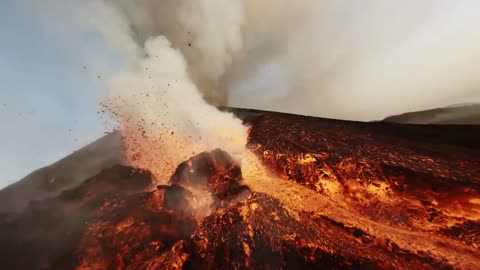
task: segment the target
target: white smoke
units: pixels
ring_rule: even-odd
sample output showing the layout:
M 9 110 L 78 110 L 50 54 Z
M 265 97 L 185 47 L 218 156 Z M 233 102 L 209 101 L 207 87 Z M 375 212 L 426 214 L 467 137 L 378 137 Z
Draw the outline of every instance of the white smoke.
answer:
M 224 105 L 225 101 L 224 91 L 219 91 L 219 83 L 228 68 L 234 60 L 234 56 L 240 52 L 243 44 L 242 29 L 245 23 L 243 0 L 226 1 L 218 0 L 165 0 L 161 1 L 145 0 L 134 1 L 124 0 L 108 0 L 94 2 L 91 16 L 92 20 L 110 40 L 112 44 L 132 58 L 138 57 L 138 53 L 148 39 L 160 36 L 164 36 L 172 43 L 172 47 L 179 50 L 188 63 L 189 78 L 200 88 L 205 99 L 212 104 Z
M 459 103 L 480 101 L 480 35 L 477 30 L 480 25 L 480 3 L 475 0 L 404 0 L 369 0 L 361 1 L 333 0 L 262 0 L 236 0 L 232 1 L 212 0 L 104 0 L 87 0 L 90 10 L 83 15 L 108 38 L 112 45 L 124 53 L 130 61 L 132 73 L 138 72 L 144 57 L 148 59 L 157 52 L 146 52 L 144 43 L 163 35 L 172 45 L 160 47 L 181 58 L 186 65 L 185 79 L 193 84 L 209 104 L 254 108 L 354 120 L 377 120 L 393 114 Z M 142 84 L 136 89 L 116 91 L 113 86 L 111 94 L 117 96 L 122 95 L 128 101 L 136 91 L 147 91 Z M 159 103 L 154 109 L 162 112 L 167 109 Z M 180 100 L 164 100 L 169 103 L 182 105 Z M 149 77 L 161 76 L 150 71 Z M 48 0 L 62 6 L 64 2 Z M 179 113 L 178 117 L 191 117 Z M 193 112 L 197 108 L 189 107 Z
M 480 102 L 480 15 L 480 2 L 476 0 L 366 0 L 362 1 L 340 0 L 132 0 L 50 0 L 38 1 L 18 0 L 30 14 L 41 13 L 46 21 L 45 27 L 56 33 L 57 46 L 71 50 L 71 59 L 77 58 L 95 76 L 108 83 L 109 108 L 117 117 L 126 136 L 127 153 L 133 165 L 148 169 L 164 180 L 180 162 L 199 152 L 219 147 L 235 154 L 241 152 L 246 141 L 246 128 L 230 114 L 219 112 L 213 105 L 227 105 L 354 120 L 378 120 L 390 115 L 453 104 Z M 111 68 L 112 62 L 87 42 L 99 34 L 119 51 L 128 64 Z
M 218 88 L 221 79 L 242 48 L 242 28 L 245 22 L 243 1 L 239 0 L 226 1 L 220 0 L 165 0 L 161 1 L 145 0 L 87 0 L 80 2 L 73 0 L 48 0 L 32 3 L 20 1 L 28 12 L 41 14 L 45 26 L 56 40 L 59 47 L 64 46 L 70 58 L 77 60 L 108 87 L 108 97 L 104 104 L 120 124 L 123 132 L 127 158 L 135 166 L 148 169 L 164 181 L 180 162 L 201 151 L 221 148 L 236 156 L 243 151 L 247 137 L 247 128 L 231 114 L 222 112 L 205 101 L 220 105 L 225 98 Z M 90 39 L 80 40 L 83 33 L 102 35 L 105 41 L 121 55 L 118 67 L 108 69 L 109 58 L 99 54 L 93 57 Z
M 107 103 L 109 108 L 118 118 L 124 132 L 128 156 L 132 165 L 148 169 L 164 180 L 180 162 L 199 152 L 221 148 L 235 155 L 241 154 L 246 143 L 247 128 L 231 114 L 222 112 L 207 103 L 204 98 L 215 100 L 210 94 L 217 93 L 215 86 L 233 60 L 233 55 L 241 49 L 242 42 L 241 29 L 243 22 L 243 9 L 240 1 L 202 0 L 200 1 L 164 1 L 141 1 L 132 7 L 129 1 L 94 2 L 95 13 L 91 20 L 112 43 L 130 59 L 131 66 L 129 70 L 113 76 L 109 85 L 110 97 Z M 203 92 L 196 86 L 201 84 Z
M 126 135 L 125 142 L 132 156 L 139 153 L 138 157 L 131 159 L 132 165 L 148 169 L 164 179 L 170 175 L 177 165 L 191 156 L 202 151 L 212 150 L 219 147 L 235 156 L 239 157 L 243 152 L 246 141 L 247 130 L 240 120 L 236 118 L 231 114 L 221 112 L 206 103 L 197 88 L 189 78 L 187 71 L 187 65 L 180 51 L 172 48 L 170 43 L 165 37 L 161 36 L 148 40 L 145 44 L 145 51 L 148 56 L 142 59 L 134 70 L 128 72 L 120 73 L 113 77 L 110 87 L 112 96 L 108 107 L 118 116 Z
M 287 1 L 266 1 L 263 15 L 257 10 L 262 10 L 259 4 L 246 0 L 251 6 L 246 10 L 257 11 L 249 14 L 246 40 L 251 56 L 234 68 L 227 88 L 230 105 L 289 112 L 326 117 L 356 120 L 378 120 L 389 115 L 465 102 L 480 102 L 480 34 L 477 30 L 480 25 L 480 2 L 473 0 L 408 0 L 404 1 L 388 0 L 349 1 L 337 0 L 317 1 L 313 0 Z M 259 42 L 258 35 L 264 38 Z

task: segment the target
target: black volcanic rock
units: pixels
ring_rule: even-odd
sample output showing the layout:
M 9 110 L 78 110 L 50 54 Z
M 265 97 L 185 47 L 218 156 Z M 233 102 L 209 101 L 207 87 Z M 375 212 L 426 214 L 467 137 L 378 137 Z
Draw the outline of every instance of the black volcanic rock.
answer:
M 77 259 L 74 253 L 77 246 L 79 245 L 86 226 L 96 217 L 98 211 L 106 201 L 116 200 L 130 196 L 134 194 L 144 192 L 151 184 L 151 175 L 146 172 L 140 172 L 130 167 L 114 166 L 89 179 L 74 189 L 66 190 L 55 198 L 40 200 L 31 202 L 22 213 L 0 220 L 0 265 L 6 269 L 68 269 L 76 265 Z
M 372 241 L 374 237 L 354 228 L 349 228 L 340 223 L 308 213 L 303 214 L 295 218 L 283 204 L 265 193 L 254 193 L 247 200 L 234 206 L 223 212 L 217 212 L 206 218 L 200 227 L 198 233 L 181 242 L 162 256 L 146 262 L 147 269 L 167 269 L 174 265 L 181 265 L 183 269 L 393 269 L 392 265 L 398 268 L 423 269 L 451 269 L 450 266 L 429 256 L 428 254 L 420 255 L 397 248 L 396 252 L 392 252 L 386 247 L 390 244 L 378 240 Z M 386 258 L 382 260 L 376 259 L 370 254 L 370 250 L 376 250 L 375 258 Z M 332 237 L 337 240 L 331 242 Z M 360 239 L 365 239 L 363 244 Z
M 469 105 L 456 106 L 441 108 L 439 108 L 421 111 L 405 113 L 388 117 L 383 120 L 385 122 L 401 123 L 420 124 L 454 125 L 480 125 L 480 104 L 471 104 Z
M 16 212 L 23 209 L 31 200 L 40 200 L 45 198 L 54 197 L 63 191 L 77 186 L 87 179 L 112 166 L 123 163 L 120 137 L 120 133 L 117 131 L 107 135 L 49 166 L 37 170 L 24 178 L 0 191 L 0 213 Z
M 237 162 L 227 153 L 219 149 L 201 153 L 183 162 L 179 165 L 170 179 L 170 185 L 161 185 L 157 186 L 157 190 L 164 190 L 164 197 L 165 207 L 181 212 L 194 214 L 203 213 L 208 213 L 218 208 L 227 207 L 238 202 L 246 199 L 251 193 L 250 188 L 242 184 L 243 179 L 241 169 Z
M 254 179 L 242 179 L 241 167 L 222 150 L 200 154 L 180 164 L 168 184 L 154 187 L 150 173 L 123 166 L 114 166 L 51 198 L 34 201 L 16 214 L 0 214 L 0 265 L 6 269 L 269 269 L 477 269 L 480 262 L 480 228 L 478 220 L 480 209 L 480 128 L 472 126 L 425 126 L 382 123 L 361 123 L 246 110 L 241 115 L 250 126 L 248 148 L 272 174 L 260 174 Z M 214 200 L 203 201 L 213 210 L 204 215 L 196 215 L 188 208 L 199 209 L 198 200 L 204 194 L 213 195 Z
M 164 192 L 164 204 L 166 208 L 178 211 L 187 211 L 191 208 L 190 203 L 193 198 L 192 192 L 181 186 L 176 184 L 167 187 Z
M 241 169 L 238 164 L 229 154 L 222 150 L 217 149 L 210 152 L 203 152 L 180 164 L 170 179 L 170 184 L 179 184 L 187 187 L 190 186 L 197 189 L 209 190 L 210 191 L 217 195 L 228 191 L 239 186 L 242 179 Z
M 197 228 L 199 222 L 195 219 L 193 207 L 194 201 L 193 193 L 186 188 L 178 184 L 158 186 L 156 191 L 148 192 L 152 187 L 152 177 L 149 172 L 136 170 L 130 167 L 116 165 L 87 180 L 77 187 L 63 192 L 55 198 L 32 201 L 21 214 L 0 216 L 0 265 L 9 269 L 71 269 L 75 267 L 91 267 L 94 263 L 98 269 L 107 269 L 115 265 L 127 264 L 134 269 L 141 268 L 143 261 L 138 261 L 138 257 L 144 256 L 146 262 L 154 253 L 166 251 L 178 241 L 191 235 Z M 230 163 L 226 160 L 227 156 L 219 150 L 199 155 L 193 160 L 210 162 L 212 156 L 217 158 L 215 162 L 216 171 L 229 172 Z M 245 193 L 248 187 L 234 189 L 223 192 L 223 202 L 232 199 L 234 204 L 240 200 L 233 194 L 242 193 L 241 199 L 246 199 Z M 29 256 L 29 260 L 23 260 L 24 253 Z M 118 254 L 116 258 L 110 255 Z

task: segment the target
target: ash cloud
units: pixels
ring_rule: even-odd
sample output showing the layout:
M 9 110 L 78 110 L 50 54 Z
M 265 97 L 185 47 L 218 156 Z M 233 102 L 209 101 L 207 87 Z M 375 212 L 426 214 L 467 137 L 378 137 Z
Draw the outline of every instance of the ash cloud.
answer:
M 123 120 L 129 118 L 150 123 L 145 127 L 151 140 L 157 140 L 160 135 L 172 145 L 187 145 L 200 144 L 207 148 L 219 141 L 218 147 L 236 149 L 245 128 L 233 116 L 218 112 L 212 105 L 236 106 L 352 120 L 379 120 L 389 115 L 458 103 L 480 101 L 479 85 L 480 39 L 478 32 L 480 3 L 474 0 L 451 1 L 445 0 L 408 0 L 400 2 L 391 0 L 343 1 L 231 0 L 166 0 L 162 1 L 146 0 L 91 0 L 84 2 L 83 21 L 99 30 L 110 43 L 128 59 L 128 68 L 112 77 L 109 87 L 113 104 L 109 104 Z M 66 8 L 66 1 L 47 0 L 61 8 Z M 164 135 L 171 132 L 176 135 L 167 140 Z M 216 127 L 224 126 L 220 133 Z
M 161 36 L 169 40 L 171 47 L 181 52 L 181 57 L 186 59 L 188 76 L 202 92 L 204 99 L 211 104 L 218 105 L 225 105 L 226 100 L 225 91 L 219 91 L 219 83 L 227 70 L 234 60 L 233 58 L 241 51 L 243 44 L 242 26 L 246 23 L 245 19 L 244 4 L 242 0 L 225 1 L 219 0 L 201 0 L 197 1 L 187 0 L 166 0 L 162 1 L 144 0 L 137 1 L 119 0 L 107 0 L 103 2 L 97 2 L 91 7 L 97 14 L 93 17 L 93 21 L 118 49 L 124 52 L 134 61 L 142 56 L 144 44 L 150 39 Z
M 150 37 L 162 35 L 172 42 L 174 48 L 179 49 L 187 61 L 189 75 L 210 104 L 262 109 L 352 120 L 378 120 L 390 115 L 466 102 L 480 102 L 478 63 L 480 59 L 480 36 L 476 33 L 480 20 L 476 14 L 480 11 L 480 4 L 473 0 L 450 1 L 446 0 L 409 0 L 400 2 L 391 0 L 345 1 L 284 0 L 198 1 L 182 0 L 150 1 L 109 0 L 108 4 L 116 8 L 131 27 L 132 35 L 137 43 L 141 44 Z
M 480 24 L 480 2 L 471 0 L 451 1 L 445 0 L 399 1 L 379 0 L 357 1 L 318 1 L 300 0 L 290 4 L 286 1 L 261 1 L 265 5 L 263 13 L 252 0 L 249 10 L 257 11 L 249 14 L 245 39 L 248 56 L 230 75 L 233 79 L 227 82 L 228 101 L 230 105 L 290 112 L 309 115 L 355 120 L 377 120 L 389 115 L 465 102 L 480 102 L 479 62 L 480 58 L 480 36 L 476 30 Z
M 113 75 L 109 84 L 110 98 L 107 102 L 108 109 L 114 113 L 121 124 L 128 158 L 132 165 L 152 171 L 161 182 L 174 170 L 176 165 L 196 153 L 220 147 L 238 157 L 243 151 L 246 142 L 247 128 L 231 114 L 218 111 L 212 104 L 221 104 L 223 99 L 217 85 L 232 61 L 233 55 L 241 49 L 242 43 L 241 28 L 244 22 L 242 1 L 213 0 L 186 1 L 138 1 L 133 4 L 129 1 L 115 1 L 95 2 L 92 7 L 97 13 L 91 22 L 99 28 L 117 49 L 125 53 L 131 64 L 129 70 Z
M 224 98 L 217 86 L 231 63 L 235 54 L 241 50 L 242 42 L 242 26 L 245 22 L 243 4 L 241 0 L 228 1 L 218 0 L 147 1 L 97 0 L 89 0 L 82 3 L 71 1 L 48 0 L 42 4 L 35 5 L 45 15 L 45 19 L 62 22 L 65 27 L 72 26 L 67 36 L 76 38 L 75 33 L 80 29 L 93 29 L 100 33 L 112 48 L 121 54 L 126 64 L 98 77 L 104 79 L 108 92 L 108 98 L 103 103 L 107 110 L 113 114 L 121 126 L 127 158 L 132 165 L 152 171 L 157 177 L 165 179 L 175 168 L 177 164 L 194 154 L 219 147 L 238 157 L 246 145 L 247 129 L 233 114 L 222 112 L 212 105 L 221 105 Z M 100 54 L 98 59 L 88 58 L 89 65 L 96 66 L 105 59 Z M 88 50 L 88 45 L 78 51 Z M 71 54 L 80 54 L 77 50 Z M 67 40 L 63 36 L 59 40 Z
M 107 106 L 119 119 L 125 136 L 124 140 L 126 144 L 129 158 L 132 165 L 152 171 L 157 177 L 165 180 L 180 162 L 197 153 L 220 147 L 238 157 L 242 154 L 246 141 L 247 129 L 240 120 L 231 114 L 218 111 L 217 108 L 206 103 L 196 85 L 189 79 L 187 65 L 179 50 L 173 48 L 170 42 L 163 35 L 146 41 L 145 46 L 145 52 L 148 56 L 139 61 L 135 69 L 117 74 L 112 78 L 110 86 L 112 97 Z
M 144 0 L 91 0 L 83 2 L 89 7 L 84 13 L 85 20 L 91 22 L 121 51 L 135 64 L 144 56 L 144 43 L 149 39 L 160 36 L 167 38 L 174 49 L 179 50 L 186 61 L 188 76 L 195 84 L 206 101 L 211 104 L 263 109 L 353 120 L 378 120 L 390 115 L 466 102 L 480 102 L 479 80 L 480 38 L 478 34 L 480 3 L 474 0 L 451 1 L 447 0 L 397 1 L 392 0 L 342 1 L 326 0 L 322 1 L 306 0 L 293 1 L 281 0 L 239 0 L 231 1 L 209 0 L 166 0 L 162 1 Z M 68 1 L 46 0 L 51 9 L 79 10 L 76 3 L 73 9 L 65 6 Z

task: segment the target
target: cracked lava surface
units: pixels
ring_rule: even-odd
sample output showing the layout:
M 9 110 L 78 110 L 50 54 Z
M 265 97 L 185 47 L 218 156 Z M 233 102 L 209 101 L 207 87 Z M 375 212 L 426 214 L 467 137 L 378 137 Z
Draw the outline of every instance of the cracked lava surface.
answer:
M 0 222 L 0 263 L 4 269 L 399 269 L 478 269 L 480 261 L 480 143 L 458 135 L 468 133 L 474 138 L 480 134 L 478 127 L 444 127 L 401 125 L 381 123 L 357 123 L 274 113 L 237 110 L 251 127 L 247 147 L 248 151 L 239 162 L 220 149 L 198 154 L 180 164 L 165 185 L 157 185 L 151 173 L 120 165 L 107 169 L 75 188 L 66 191 L 57 197 L 33 202 L 21 213 L 2 216 Z

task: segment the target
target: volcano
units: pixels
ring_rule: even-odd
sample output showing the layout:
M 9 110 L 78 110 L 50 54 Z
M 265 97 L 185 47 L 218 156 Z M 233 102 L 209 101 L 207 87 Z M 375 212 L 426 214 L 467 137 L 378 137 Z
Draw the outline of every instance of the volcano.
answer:
M 5 211 L 0 218 L 0 265 L 5 269 L 478 269 L 480 262 L 480 126 L 411 125 L 380 122 L 364 123 L 325 119 L 278 113 L 228 108 L 250 126 L 246 157 L 239 162 L 220 149 L 198 154 L 181 163 L 164 185 L 156 185 L 151 173 L 120 164 L 110 164 L 99 173 L 81 182 L 76 180 L 61 192 L 30 201 L 26 207 Z M 22 182 L 22 187 L 35 184 L 31 180 Z M 12 188 L 3 191 L 8 194 Z
M 421 124 L 453 124 L 476 125 L 480 125 L 480 104 L 465 104 L 453 105 L 448 107 L 438 108 L 423 111 L 411 112 L 388 117 L 383 121 L 390 122 L 402 123 Z

